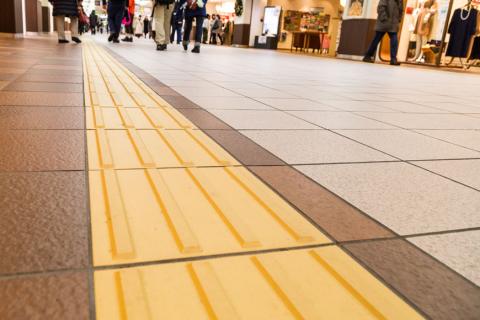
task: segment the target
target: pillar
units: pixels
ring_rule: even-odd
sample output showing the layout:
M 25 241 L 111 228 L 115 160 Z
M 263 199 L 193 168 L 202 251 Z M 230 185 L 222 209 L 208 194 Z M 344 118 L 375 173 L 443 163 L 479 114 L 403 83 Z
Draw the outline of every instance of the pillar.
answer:
M 250 29 L 250 35 L 249 46 L 254 47 L 255 37 L 261 35 L 263 30 L 263 22 L 264 10 L 268 3 L 268 0 L 252 0 L 251 20 Z
M 243 0 L 243 13 L 241 17 L 235 16 L 234 22 L 233 45 L 240 46 L 249 46 L 250 38 L 250 33 L 252 10 L 252 6 L 253 0 Z
M 0 35 L 4 35 L 16 37 L 22 37 L 24 33 L 25 29 L 24 16 L 24 0 L 1 0 L 2 13 L 2 17 L 0 20 Z
M 366 52 L 375 32 L 374 30 L 377 16 L 376 9 L 379 0 L 363 0 L 362 14 L 356 16 L 352 16 L 353 11 L 350 10 L 352 4 L 356 1 L 362 3 L 362 0 L 348 0 L 346 6 L 343 17 L 338 54 L 339 57 L 347 58 L 360 59 Z

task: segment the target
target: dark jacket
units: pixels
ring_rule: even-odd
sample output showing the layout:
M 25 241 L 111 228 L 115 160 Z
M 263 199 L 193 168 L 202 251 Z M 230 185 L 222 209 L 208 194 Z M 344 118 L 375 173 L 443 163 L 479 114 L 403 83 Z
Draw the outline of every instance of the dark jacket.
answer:
M 171 24 L 174 26 L 180 27 L 183 25 L 184 15 L 184 5 L 179 1 L 177 2 L 175 2 L 175 6 L 173 11 L 172 14 Z
M 48 0 L 52 3 L 53 7 L 53 10 L 52 15 L 55 16 L 59 16 L 76 17 L 78 16 L 77 1 L 78 0 Z
M 185 17 L 194 17 L 196 16 L 205 17 L 207 13 L 206 10 L 207 0 L 203 0 L 204 4 L 203 7 L 198 7 L 197 5 L 197 8 L 193 10 L 187 7 L 185 9 Z M 188 1 L 186 0 L 180 0 L 180 4 L 183 5 Z
M 378 15 L 375 28 L 376 31 L 385 32 L 398 32 L 400 22 L 402 17 L 403 11 L 403 5 L 402 0 L 380 0 L 378 5 L 377 10 Z

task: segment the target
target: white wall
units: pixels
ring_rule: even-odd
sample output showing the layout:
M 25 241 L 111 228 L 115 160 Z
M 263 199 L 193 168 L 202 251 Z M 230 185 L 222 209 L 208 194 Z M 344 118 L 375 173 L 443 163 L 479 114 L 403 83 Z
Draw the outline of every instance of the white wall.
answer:
M 267 5 L 268 1 L 266 0 L 253 0 L 252 5 L 251 27 L 250 28 L 250 40 L 249 44 L 250 46 L 254 46 L 255 36 L 260 35 L 261 35 L 263 28 L 263 22 L 259 20 L 263 19 L 264 13 L 264 9 Z

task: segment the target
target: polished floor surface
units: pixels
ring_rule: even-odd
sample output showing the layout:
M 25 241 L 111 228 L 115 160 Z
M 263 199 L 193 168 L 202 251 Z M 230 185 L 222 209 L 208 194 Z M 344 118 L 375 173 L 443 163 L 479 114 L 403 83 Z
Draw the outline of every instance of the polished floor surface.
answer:
M 131 44 L 109 45 L 103 36 L 89 38 L 80 46 L 58 46 L 50 39 L 0 40 L 0 149 L 0 202 L 5 204 L 0 220 L 1 240 L 0 283 L 0 317 L 11 319 L 37 318 L 122 319 L 211 318 L 398 319 L 475 319 L 480 312 L 480 116 L 478 75 L 415 68 L 368 64 L 267 51 L 205 46 L 199 56 L 172 45 L 167 52 L 157 52 L 149 40 L 138 40 Z

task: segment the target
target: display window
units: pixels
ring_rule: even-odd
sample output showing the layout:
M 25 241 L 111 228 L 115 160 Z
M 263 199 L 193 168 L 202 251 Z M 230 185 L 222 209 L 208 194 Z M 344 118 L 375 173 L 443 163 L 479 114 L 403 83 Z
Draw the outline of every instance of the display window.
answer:
M 460 0 L 408 0 L 405 4 L 405 9 L 399 37 L 400 41 L 398 55 L 399 61 L 416 64 L 440 66 L 458 66 L 468 68 L 475 65 L 480 56 L 480 16 L 478 12 L 478 1 Z M 380 51 L 380 58 L 388 61 L 388 44 L 383 41 Z

